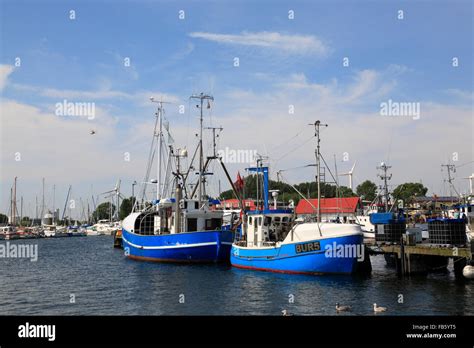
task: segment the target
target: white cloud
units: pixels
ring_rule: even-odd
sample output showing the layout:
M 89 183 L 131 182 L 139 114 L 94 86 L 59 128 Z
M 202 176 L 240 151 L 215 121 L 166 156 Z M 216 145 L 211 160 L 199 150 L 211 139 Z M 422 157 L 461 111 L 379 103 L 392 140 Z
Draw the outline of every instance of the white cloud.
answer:
M 229 112 L 219 111 L 219 115 L 226 116 L 218 121 L 225 128 L 221 138 L 222 146 L 240 149 L 249 148 L 270 156 L 273 176 L 277 170 L 296 167 L 314 162 L 314 141 L 306 141 L 311 137 L 313 130 L 308 124 L 318 119 L 330 125 L 322 133 L 322 151 L 332 171 L 334 167 L 333 154 L 337 155 L 339 170 L 349 169 L 354 160 L 358 161 L 355 177 L 356 185 L 366 178 L 378 182 L 376 167 L 382 160 L 389 160 L 393 173 L 392 186 L 408 181 L 419 182 L 421 178 L 425 186 L 429 187 L 431 193 L 446 194 L 440 166 L 457 153 L 460 164 L 472 161 L 472 111 L 464 105 L 443 104 L 421 99 L 421 116 L 419 120 L 408 117 L 382 117 L 379 112 L 380 101 L 394 93 L 397 81 L 391 68 L 379 71 L 367 70 L 356 73 L 351 82 L 343 84 L 333 79 L 324 84 L 310 82 L 304 74 L 296 74 L 286 77 L 275 78 L 274 85 L 259 93 L 248 90 L 234 90 L 226 94 L 219 105 L 240 105 Z M 286 173 L 286 178 L 294 182 L 314 180 L 314 170 L 309 168 Z M 459 168 L 458 177 L 468 176 L 472 171 L 472 165 Z M 459 179 L 456 183 L 459 192 L 467 192 L 467 183 Z M 349 153 L 349 163 L 340 163 L 343 152 Z M 287 107 L 291 104 L 295 106 L 295 114 L 289 114 Z M 231 171 L 242 170 L 243 166 L 231 165 Z M 342 177 L 341 184 L 348 185 Z
M 9 75 L 13 72 L 14 68 L 13 66 L 9 65 L 2 65 L 4 64 L 0 65 L 0 92 L 6 86 L 8 78 Z
M 313 129 L 307 125 L 319 119 L 330 125 L 322 133 L 322 151 L 333 171 L 333 154 L 337 155 L 339 170 L 349 169 L 355 159 L 359 161 L 354 178 L 356 185 L 366 178 L 377 182 L 375 166 L 389 157 L 393 172 L 392 184 L 421 180 L 433 192 L 440 194 L 443 185 L 440 167 L 456 151 L 459 155 L 459 164 L 472 160 L 472 112 L 468 107 L 421 101 L 421 120 L 404 117 L 382 117 L 378 111 L 380 99 L 389 97 L 397 85 L 397 78 L 391 69 L 358 71 L 345 84 L 334 78 L 325 83 L 311 81 L 304 73 L 287 76 L 264 76 L 269 85 L 262 93 L 248 89 L 232 89 L 215 95 L 213 125 L 225 127 L 219 139 L 219 148 L 256 150 L 260 153 L 270 155 L 273 178 L 277 170 L 314 163 Z M 61 118 L 32 106 L 6 100 L 2 104 L 2 188 L 6 193 L 11 180 L 17 174 L 23 182 L 29 180 L 38 183 L 31 192 L 38 192 L 42 175 L 66 189 L 70 182 L 79 192 L 87 192 L 92 182 L 97 193 L 104 191 L 119 178 L 123 178 L 123 187 L 130 192 L 128 181 L 132 178 L 139 180 L 143 176 L 154 123 L 153 111 L 142 121 L 132 115 L 112 117 L 110 111 L 98 109 L 98 117 L 91 123 L 84 119 Z M 186 102 L 186 115 L 178 115 L 173 104 L 167 108 L 173 136 L 177 147 L 188 145 L 189 153 L 193 154 L 194 134 L 198 126 L 194 108 L 190 111 Z M 68 91 L 62 95 L 59 90 L 50 89 L 47 93 L 51 98 L 76 97 L 127 98 L 139 106 L 149 105 L 149 96 L 160 97 L 163 93 L 144 91 L 129 93 L 111 90 L 103 86 L 99 91 Z M 314 179 L 314 168 L 304 170 L 290 171 L 284 176 L 292 182 L 309 181 Z M 216 175 L 209 178 L 210 184 L 216 186 L 219 178 L 223 189 L 227 189 L 226 178 L 215 168 Z M 232 177 L 239 169 L 243 175 L 246 164 L 228 164 Z M 469 175 L 473 171 L 469 165 L 458 170 L 459 178 Z M 459 192 L 466 192 L 467 183 L 459 179 L 456 183 Z M 13 161 L 13 154 L 17 151 L 21 152 L 23 161 L 19 163 Z M 132 163 L 123 162 L 123 154 L 126 150 L 131 153 Z M 343 152 L 349 152 L 349 163 L 340 163 Z M 164 99 L 179 102 L 179 97 L 165 94 Z M 295 114 L 289 114 L 287 107 L 294 104 Z M 95 136 L 88 135 L 91 128 L 98 130 Z M 210 144 L 207 140 L 204 148 L 210 150 Z M 206 115 L 205 126 L 211 125 Z M 216 193 L 216 189 L 209 188 L 209 192 Z M 347 184 L 341 177 L 341 184 Z M 35 202 L 30 194 L 29 200 Z
M 202 39 L 219 43 L 249 46 L 255 46 L 263 48 L 268 48 L 294 54 L 311 54 L 324 56 L 328 53 L 329 49 L 318 37 L 311 35 L 297 35 L 281 34 L 277 32 L 270 32 L 265 31 L 256 33 L 247 32 L 243 32 L 240 34 L 223 34 L 204 32 L 193 32 L 189 34 L 190 37 Z
M 56 208 L 59 200 L 65 197 L 68 185 L 72 185 L 75 199 L 91 197 L 91 185 L 94 184 L 94 195 L 111 188 L 119 177 L 124 180 L 124 194 L 128 195 L 130 190 L 127 178 L 139 178 L 143 175 L 146 162 L 146 148 L 137 149 L 125 141 L 129 138 L 128 129 L 121 130 L 115 116 L 110 115 L 108 111 L 96 106 L 95 110 L 96 116 L 92 121 L 85 117 L 57 116 L 52 112 L 45 111 L 33 106 L 11 100 L 2 99 L 2 107 L 0 130 L 1 136 L 0 167 L 0 192 L 7 193 L 14 176 L 19 176 L 19 195 L 24 196 L 25 202 L 34 203 L 36 195 L 41 195 L 41 178 L 45 176 L 48 186 L 46 194 L 48 202 L 51 203 L 51 186 L 56 183 Z M 130 152 L 130 161 L 125 160 L 125 152 Z M 6 199 L 1 204 L 3 213 L 6 208 Z M 34 206 L 30 207 L 26 214 L 34 213 Z M 92 129 L 97 132 L 93 135 L 89 134 Z M 15 160 L 17 154 L 21 156 L 19 161 Z
M 469 91 L 457 89 L 448 89 L 444 92 L 452 96 L 468 102 L 474 102 L 474 93 L 473 91 Z
M 106 84 L 101 88 L 97 90 L 81 90 L 63 89 L 47 88 L 35 86 L 16 84 L 12 84 L 12 87 L 19 91 L 32 92 L 47 98 L 60 99 L 93 100 L 118 99 L 123 99 L 135 102 L 135 103 L 144 105 L 150 103 L 149 97 L 153 96 L 158 99 L 162 98 L 165 101 L 176 103 L 180 100 L 177 96 L 159 91 L 138 90 L 138 91 L 131 93 L 112 89 Z

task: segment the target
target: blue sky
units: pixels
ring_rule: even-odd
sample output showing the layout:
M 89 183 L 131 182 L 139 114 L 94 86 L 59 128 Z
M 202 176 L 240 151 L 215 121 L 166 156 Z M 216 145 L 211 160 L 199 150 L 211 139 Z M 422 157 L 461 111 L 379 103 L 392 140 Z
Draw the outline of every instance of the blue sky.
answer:
M 301 127 L 317 118 L 326 119 L 333 127 L 325 145 L 328 157 L 350 151 L 358 162 L 357 180 L 376 179 L 375 165 L 381 160 L 393 160 L 395 183 L 421 180 L 435 193 L 446 190 L 439 164 L 452 160 L 454 151 L 459 154 L 459 165 L 472 161 L 473 25 L 473 5 L 471 1 L 214 1 L 3 1 L 1 5 L 1 22 L 2 106 L 2 198 L 0 212 L 7 208 L 9 188 L 14 175 L 22 178 L 24 194 L 31 200 L 32 192 L 38 192 L 41 176 L 58 185 L 58 197 L 66 191 L 68 182 L 76 186 L 77 196 L 86 195 L 92 182 L 98 191 L 105 190 L 120 177 L 125 182 L 142 177 L 152 122 L 153 106 L 146 100 L 150 94 L 168 96 L 174 103 L 168 112 L 178 140 L 191 146 L 190 136 L 197 126 L 195 114 L 187 110 L 185 115 L 176 115 L 177 104 L 189 105 L 188 96 L 202 91 L 214 94 L 213 125 L 225 124 L 223 145 L 265 152 L 299 132 Z M 47 126 L 54 104 L 63 99 L 96 102 L 100 116 L 94 121 L 55 119 Z M 388 99 L 421 103 L 422 116 L 417 124 L 408 119 L 380 120 L 379 104 Z M 298 155 L 273 163 L 279 170 L 311 159 L 313 145 L 298 147 Z M 27 138 L 37 145 L 27 147 L 22 140 L 22 122 L 28 122 L 48 127 Z M 104 164 L 103 158 L 119 158 L 123 151 L 137 153 L 135 165 L 127 167 L 121 162 Z M 85 128 L 100 128 L 100 144 L 91 145 Z M 11 154 L 17 150 L 25 154 L 23 164 L 11 163 Z M 473 172 L 471 164 L 458 169 L 460 179 Z M 310 180 L 311 175 L 289 174 L 291 181 Z M 37 164 L 54 160 L 55 172 Z M 295 104 L 296 114 L 288 118 L 288 104 Z M 102 166 L 92 174 L 77 169 Z M 258 134 L 247 130 L 253 127 L 267 130 Z M 458 188 L 465 191 L 466 182 L 458 179 Z M 397 10 L 404 10 L 404 20 L 397 19 Z M 452 67 L 452 57 L 459 58 L 459 67 Z M 130 57 L 131 67 L 124 67 L 122 60 Z M 69 20 L 69 10 L 75 10 L 76 20 Z M 21 67 L 13 67 L 16 57 L 21 57 Z M 350 59 L 349 67 L 342 66 L 344 56 Z M 234 57 L 239 57 L 240 67 L 233 67 Z M 232 171 L 241 170 L 246 166 L 231 165 Z M 295 18 L 288 20 L 288 10 L 294 10 Z M 185 20 L 178 19 L 180 9 L 185 11 Z M 78 163 L 68 164 L 71 152 Z M 25 113 L 17 124 L 14 118 L 21 112 Z M 56 157 L 45 156 L 55 151 Z

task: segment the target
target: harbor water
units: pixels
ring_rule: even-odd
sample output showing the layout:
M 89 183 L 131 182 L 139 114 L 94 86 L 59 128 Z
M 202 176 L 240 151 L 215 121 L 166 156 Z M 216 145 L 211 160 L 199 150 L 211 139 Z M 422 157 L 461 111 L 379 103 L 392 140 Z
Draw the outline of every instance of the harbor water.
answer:
M 388 307 L 388 311 L 379 315 L 474 315 L 474 287 L 470 281 L 455 279 L 453 272 L 445 272 L 423 276 L 398 277 L 393 269 L 387 268 L 383 255 L 371 257 L 373 271 L 369 277 L 340 276 L 311 276 L 256 272 L 232 268 L 228 265 L 181 265 L 134 261 L 124 257 L 122 249 L 113 249 L 113 238 L 109 236 L 84 237 L 9 241 L 10 244 L 32 244 L 38 246 L 38 259 L 0 258 L 0 315 L 280 315 L 283 308 L 293 315 L 375 315 L 372 310 L 373 303 Z M 351 313 L 336 314 L 335 302 L 353 307 Z

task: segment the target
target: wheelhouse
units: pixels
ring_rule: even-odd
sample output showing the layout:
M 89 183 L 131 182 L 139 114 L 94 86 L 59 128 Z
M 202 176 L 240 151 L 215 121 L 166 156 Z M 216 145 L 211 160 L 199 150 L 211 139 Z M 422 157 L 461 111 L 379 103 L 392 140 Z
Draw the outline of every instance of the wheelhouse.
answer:
M 246 220 L 247 226 L 247 230 L 242 241 L 238 242 L 240 246 L 249 247 L 267 247 L 275 246 L 278 242 L 282 242 L 286 237 L 291 229 L 294 222 L 294 213 L 290 210 L 269 210 L 267 211 L 262 211 L 248 212 Z
M 198 201 L 189 199 L 185 200 L 184 199 L 179 201 L 179 208 L 174 200 L 169 200 L 160 202 L 146 210 L 139 213 L 135 219 L 133 233 L 143 235 L 165 235 L 170 234 L 206 231 L 212 231 L 221 229 L 223 222 L 223 212 L 210 209 L 209 205 L 205 204 L 203 207 L 199 207 Z

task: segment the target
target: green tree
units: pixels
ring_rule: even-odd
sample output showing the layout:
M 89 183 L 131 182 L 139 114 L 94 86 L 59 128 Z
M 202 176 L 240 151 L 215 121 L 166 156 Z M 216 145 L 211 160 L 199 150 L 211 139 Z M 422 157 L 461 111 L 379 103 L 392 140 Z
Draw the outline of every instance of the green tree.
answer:
M 377 192 L 377 188 L 376 184 L 369 180 L 366 180 L 359 185 L 357 186 L 356 191 L 357 195 L 361 197 L 363 196 L 363 199 L 368 201 L 372 201 L 376 198 Z
M 135 199 L 134 197 L 124 198 L 120 206 L 119 213 L 119 219 L 122 220 L 131 213 L 132 209 Z
M 292 199 L 297 204 L 301 198 L 301 197 L 291 185 L 281 182 L 269 180 L 269 190 L 279 190 L 279 196 L 277 200 L 287 202 Z M 244 178 L 244 198 L 256 199 L 257 194 L 256 183 L 256 175 L 251 175 Z M 317 184 L 314 182 L 305 182 L 294 185 L 294 187 L 306 197 L 313 198 L 317 198 Z M 321 196 L 327 198 L 337 197 L 336 196 L 337 187 L 327 183 L 321 183 Z M 344 187 L 340 187 L 340 194 L 344 197 L 355 196 L 354 192 L 348 188 L 343 186 Z M 228 199 L 235 198 L 232 190 L 228 190 L 221 193 L 220 198 L 223 199 Z M 262 197 L 262 192 L 258 192 L 261 199 Z
M 344 186 L 340 186 L 339 189 L 341 198 L 342 197 L 352 197 L 357 196 L 353 191 L 353 190 L 348 187 Z
M 3 224 L 7 224 L 8 222 L 8 216 L 5 215 L 0 213 L 0 223 Z
M 419 183 L 405 183 L 400 185 L 393 191 L 393 195 L 396 200 L 403 200 L 405 206 L 413 201 L 415 197 L 425 196 L 428 190 L 423 184 Z
M 114 205 L 109 202 L 105 202 L 100 204 L 93 213 L 93 219 L 96 221 L 103 219 L 109 219 L 111 214 L 113 216 L 114 213 L 116 208 L 115 205 Z
M 21 225 L 23 226 L 27 226 L 31 224 L 31 221 L 29 217 L 28 216 L 24 216 L 21 221 Z
M 8 222 L 8 216 L 7 216 L 4 214 L 0 214 L 0 224 L 7 224 Z

